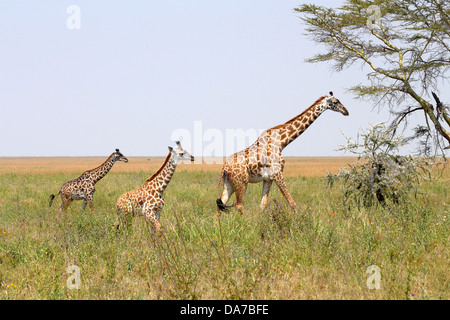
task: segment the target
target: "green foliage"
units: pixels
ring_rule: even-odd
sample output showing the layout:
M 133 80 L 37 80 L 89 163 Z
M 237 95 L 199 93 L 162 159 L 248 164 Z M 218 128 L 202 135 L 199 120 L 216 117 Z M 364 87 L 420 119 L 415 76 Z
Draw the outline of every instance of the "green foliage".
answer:
M 429 154 L 431 149 L 445 156 L 445 149 L 450 148 L 450 115 L 448 106 L 438 98 L 440 88 L 448 79 L 450 64 L 450 1 L 441 0 L 347 0 L 340 8 L 329 8 L 312 4 L 304 4 L 295 9 L 300 15 L 300 19 L 306 24 L 305 34 L 325 51 L 317 53 L 306 61 L 311 63 L 326 62 L 336 71 L 341 71 L 356 65 L 367 75 L 368 84 L 356 84 L 349 89 L 357 98 L 373 101 L 375 105 L 387 105 L 394 116 L 392 122 L 395 126 L 402 122 L 407 127 L 407 117 L 417 111 L 423 111 L 424 119 L 420 127 L 427 130 L 421 134 L 416 134 L 415 138 L 420 139 L 420 151 L 424 154 Z
M 344 203 L 351 199 L 359 206 L 369 207 L 376 204 L 385 204 L 389 202 L 396 204 L 407 200 L 409 194 L 416 194 L 422 179 L 431 179 L 431 172 L 435 159 L 420 158 L 409 156 L 402 156 L 398 154 L 400 148 L 408 143 L 408 139 L 398 135 L 394 135 L 392 129 L 386 128 L 385 122 L 373 126 L 370 130 L 360 133 L 358 139 L 362 143 L 354 142 L 351 138 L 347 138 L 348 143 L 338 150 L 350 152 L 358 156 L 357 164 L 349 164 L 350 170 L 342 170 L 337 174 L 328 173 L 326 178 L 330 187 L 338 180 L 344 181 Z

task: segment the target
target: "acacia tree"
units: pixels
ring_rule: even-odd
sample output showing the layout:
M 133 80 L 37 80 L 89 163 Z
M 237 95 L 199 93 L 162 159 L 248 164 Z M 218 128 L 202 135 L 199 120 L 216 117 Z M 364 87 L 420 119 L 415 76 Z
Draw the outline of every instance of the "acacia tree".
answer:
M 326 50 L 306 60 L 311 63 L 330 62 L 334 71 L 341 71 L 357 64 L 368 67 L 367 79 L 369 83 L 356 85 L 350 88 L 357 98 L 370 100 L 382 106 L 387 105 L 395 117 L 390 126 L 395 129 L 401 124 L 406 128 L 409 116 L 414 113 L 423 112 L 423 122 L 414 129 L 414 136 L 420 139 L 421 151 L 428 155 L 432 150 L 439 151 L 445 156 L 445 149 L 450 148 L 450 113 L 448 108 L 439 98 L 439 93 L 444 89 L 443 85 L 448 83 L 448 70 L 450 66 L 450 0 L 346 0 L 344 5 L 336 9 L 310 4 L 305 4 L 295 9 L 306 24 L 307 35 L 315 42 L 324 46 Z

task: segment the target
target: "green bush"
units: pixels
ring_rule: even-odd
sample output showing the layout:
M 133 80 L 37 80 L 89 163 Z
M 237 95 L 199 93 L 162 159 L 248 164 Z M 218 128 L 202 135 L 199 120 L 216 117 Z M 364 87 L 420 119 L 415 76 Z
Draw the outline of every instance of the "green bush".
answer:
M 354 142 L 351 138 L 347 138 L 347 145 L 341 146 L 338 150 L 347 151 L 358 156 L 356 164 L 349 164 L 349 170 L 341 169 L 338 174 L 327 173 L 326 180 L 331 188 L 337 180 L 344 182 L 344 203 L 352 200 L 359 206 L 368 207 L 379 204 L 384 205 L 389 202 L 396 204 L 405 201 L 409 194 L 416 194 L 421 180 L 431 179 L 431 170 L 435 163 L 435 159 L 399 155 L 399 149 L 408 143 L 409 139 L 405 138 L 400 135 L 394 135 L 392 129 L 386 127 L 385 122 L 373 126 L 368 130 L 364 130 L 358 134 L 358 141 Z

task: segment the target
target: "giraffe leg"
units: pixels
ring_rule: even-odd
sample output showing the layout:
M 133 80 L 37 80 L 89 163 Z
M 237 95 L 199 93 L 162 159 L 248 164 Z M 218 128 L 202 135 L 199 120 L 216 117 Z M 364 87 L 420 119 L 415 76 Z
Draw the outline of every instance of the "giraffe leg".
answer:
M 164 233 L 159 222 L 160 218 L 160 214 L 164 206 L 164 199 L 159 199 L 159 200 L 155 206 L 154 210 L 153 210 L 155 213 L 156 221 L 158 222 L 159 226 L 159 228 L 157 228 L 157 235 L 160 236 L 164 235 Z
M 95 211 L 93 203 L 93 199 L 91 198 L 87 198 L 86 200 L 85 198 L 82 204 L 82 211 L 84 211 L 86 207 L 86 205 L 89 205 L 89 207 L 92 213 L 93 212 Z
M 160 216 L 161 210 L 157 210 L 155 213 L 156 218 L 159 222 L 160 219 Z
M 272 183 L 272 180 L 268 180 L 270 181 L 263 181 L 262 197 L 261 200 L 260 207 L 262 211 L 266 208 L 268 201 L 268 197 Z
M 119 209 L 117 207 L 117 223 L 116 228 L 117 230 L 124 229 L 126 224 L 126 219 L 124 219 L 125 214 Z
M 85 199 L 84 198 L 82 205 L 81 210 L 84 211 L 87 204 L 87 200 Z
M 93 201 L 92 199 L 89 201 L 88 202 L 89 206 L 91 211 L 94 212 L 95 212 Z
M 68 198 L 65 194 L 61 194 L 61 198 L 62 202 L 59 210 L 61 214 L 62 213 L 66 213 L 67 210 L 71 202 L 73 201 L 71 197 L 69 196 Z
M 126 228 L 128 227 L 129 219 L 128 220 L 130 213 L 132 216 L 133 212 L 133 208 L 132 201 L 128 198 L 128 194 L 124 194 L 117 200 L 116 205 L 117 212 L 118 218 L 118 224 L 116 228 L 119 230 L 121 227 Z
M 160 214 L 162 209 L 163 208 L 159 209 L 155 212 L 155 215 L 159 225 L 159 228 L 157 230 L 157 234 L 159 237 L 163 236 L 164 238 L 164 233 L 162 229 L 161 230 L 161 225 L 159 223 Z
M 244 205 L 245 195 L 247 187 L 249 180 L 249 174 L 247 169 L 244 165 L 240 165 L 234 167 L 230 176 L 229 174 L 228 180 L 230 184 L 236 195 L 236 202 L 235 206 L 241 215 L 244 213 Z
M 247 184 L 242 183 L 236 191 L 236 204 L 235 206 L 241 215 L 244 213 L 244 205 L 245 195 L 247 187 Z
M 144 204 L 144 206 L 142 210 L 142 212 L 145 217 L 148 226 L 149 221 L 151 223 L 151 227 L 152 233 L 156 233 L 159 237 L 162 234 L 161 225 L 158 220 L 159 220 L 160 212 L 161 211 L 163 206 L 163 203 L 164 202 L 160 201 L 155 204 Z
M 117 218 L 118 223 L 116 227 L 117 230 L 121 229 L 121 226 L 124 230 L 127 226 L 127 220 L 128 212 L 125 206 L 125 210 L 124 207 L 120 204 L 119 203 L 116 205 L 117 211 Z
M 87 203 L 88 204 L 91 211 L 92 212 L 94 212 L 95 211 L 93 201 L 93 196 L 95 191 L 94 189 L 91 193 L 87 193 L 85 197 L 85 202 L 83 204 L 83 211 Z
M 59 212 L 62 213 L 66 213 L 67 211 L 67 209 L 72 202 L 73 201 L 72 197 L 70 193 L 71 192 L 67 190 L 68 189 L 63 187 L 60 192 L 61 196 L 61 205 L 59 208 Z
M 155 233 L 156 230 L 156 234 L 160 235 L 162 233 L 161 230 L 161 225 L 156 217 L 156 216 L 155 212 L 151 211 L 149 212 L 144 212 L 144 215 L 148 226 L 148 223 L 151 223 L 151 230 L 154 235 Z
M 289 203 L 291 207 L 291 208 L 295 213 L 296 209 L 296 205 L 285 184 L 284 179 L 281 173 L 277 175 L 276 174 L 275 181 L 281 192 L 286 199 Z

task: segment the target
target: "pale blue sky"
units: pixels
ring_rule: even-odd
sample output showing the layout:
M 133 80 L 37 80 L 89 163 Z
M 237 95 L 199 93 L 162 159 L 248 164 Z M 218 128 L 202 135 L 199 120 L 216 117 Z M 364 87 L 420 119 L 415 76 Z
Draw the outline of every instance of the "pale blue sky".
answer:
M 293 9 L 308 1 L 251 0 L 105 1 L 25 1 L 1 0 L 0 5 L 0 81 L 1 141 L 0 156 L 107 156 L 117 147 L 127 156 L 152 156 L 165 155 L 175 129 L 193 130 L 195 121 L 202 121 L 203 130 L 216 129 L 225 133 L 226 129 L 264 129 L 285 122 L 312 104 L 316 99 L 332 90 L 350 112 L 349 118 L 328 110 L 301 136 L 284 150 L 285 156 L 339 156 L 335 149 L 345 141 L 340 131 L 355 137 L 359 128 L 388 119 L 387 112 L 372 111 L 370 104 L 355 100 L 346 89 L 364 79 L 364 73 L 357 68 L 338 73 L 331 73 L 327 64 L 309 64 L 303 61 L 321 49 L 304 35 L 304 26 Z M 65 10 L 71 5 L 77 5 L 81 11 L 80 30 L 69 30 L 65 24 L 69 16 Z M 344 1 L 313 1 L 318 4 L 339 6 Z M 202 150 L 189 150 L 196 155 Z

